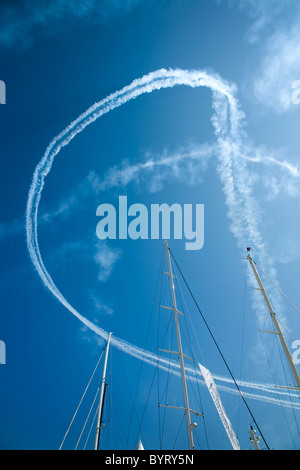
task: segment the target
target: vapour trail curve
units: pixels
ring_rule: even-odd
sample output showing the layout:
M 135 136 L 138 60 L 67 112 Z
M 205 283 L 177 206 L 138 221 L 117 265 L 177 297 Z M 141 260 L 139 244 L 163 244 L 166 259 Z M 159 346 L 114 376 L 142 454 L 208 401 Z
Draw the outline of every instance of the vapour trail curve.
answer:
M 108 332 L 91 322 L 77 311 L 65 298 L 54 283 L 43 262 L 38 243 L 38 211 L 45 180 L 51 169 L 55 158 L 62 148 L 68 145 L 73 138 L 90 124 L 105 114 L 133 99 L 143 94 L 166 88 L 171 88 L 177 85 L 185 85 L 193 88 L 200 87 L 206 87 L 212 91 L 214 112 L 212 119 L 217 139 L 219 170 L 228 204 L 232 211 L 240 211 L 239 204 L 239 194 L 235 194 L 242 190 L 244 182 L 242 176 L 244 168 L 240 169 L 241 161 L 237 164 L 241 135 L 241 123 L 243 116 L 234 97 L 235 87 L 225 82 L 217 75 L 210 75 L 205 71 L 171 70 L 161 69 L 135 80 L 129 85 L 93 105 L 83 113 L 50 142 L 42 158 L 35 169 L 28 197 L 26 211 L 26 232 L 28 252 L 35 268 L 48 290 L 57 298 L 59 302 L 92 331 L 103 338 L 107 338 Z M 111 344 L 124 352 L 153 365 L 166 366 L 169 362 L 148 351 L 113 335 Z M 251 227 L 252 239 L 256 240 L 258 249 L 261 245 L 260 235 L 253 219 Z M 247 232 L 249 222 L 244 220 L 239 233 Z M 252 206 L 244 195 L 245 202 L 251 215 Z M 239 169 L 234 177 L 232 169 L 234 165 Z M 252 384 L 256 388 L 260 388 L 258 384 Z M 270 391 L 266 385 L 264 389 Z M 268 400 L 268 396 L 261 399 Z M 250 382 L 246 385 L 251 387 Z

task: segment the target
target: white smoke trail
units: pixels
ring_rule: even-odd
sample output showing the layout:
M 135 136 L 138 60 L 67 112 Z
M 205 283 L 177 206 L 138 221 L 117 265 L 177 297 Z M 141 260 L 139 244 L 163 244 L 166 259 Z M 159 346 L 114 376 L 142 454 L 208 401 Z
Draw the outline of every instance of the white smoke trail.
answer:
M 181 182 L 185 181 L 189 184 L 193 184 L 195 180 L 196 175 L 198 176 L 197 168 L 192 166 L 193 162 L 198 165 L 200 161 L 204 167 L 206 160 L 216 154 L 216 144 L 205 144 L 196 146 L 191 149 L 181 149 L 177 151 L 169 153 L 165 150 L 160 156 L 148 154 L 145 155 L 145 161 L 133 164 L 128 164 L 128 162 L 123 162 L 121 165 L 110 167 L 106 172 L 101 180 L 95 173 L 91 172 L 89 178 L 92 183 L 93 189 L 97 194 L 100 191 L 105 191 L 114 187 L 120 186 L 124 187 L 133 181 L 136 183 L 143 174 L 147 176 L 146 180 L 150 188 L 150 192 L 154 192 L 158 189 L 155 184 L 155 176 L 161 184 L 164 179 L 172 177 L 180 177 Z M 184 163 L 186 175 L 181 170 Z M 191 166 L 187 172 L 186 169 L 188 165 Z M 163 170 L 166 170 L 164 175 Z M 154 181 L 153 185 L 152 177 Z
M 56 155 L 79 133 L 87 126 L 103 115 L 141 95 L 165 88 L 170 88 L 176 85 L 184 85 L 192 87 L 206 87 L 212 90 L 214 114 L 212 120 L 217 138 L 217 149 L 219 161 L 219 170 L 224 189 L 227 204 L 230 210 L 229 216 L 234 223 L 233 230 L 239 241 L 246 235 L 255 243 L 257 253 L 265 251 L 254 215 L 253 201 L 250 196 L 245 163 L 239 156 L 241 143 L 243 115 L 234 96 L 235 89 L 217 76 L 212 76 L 203 71 L 170 70 L 162 69 L 144 76 L 92 106 L 75 120 L 62 132 L 52 140 L 35 170 L 28 197 L 26 212 L 26 229 L 28 250 L 33 263 L 44 284 L 59 301 L 66 308 L 86 326 L 100 336 L 106 339 L 108 335 L 106 331 L 91 322 L 72 307 L 55 285 L 42 260 L 38 242 L 37 219 L 40 200 L 46 177 L 50 171 Z M 150 364 L 164 368 L 169 362 L 114 335 L 111 341 L 112 345 L 126 353 Z M 244 385 L 266 391 L 270 391 L 269 387 L 256 384 L 244 383 Z M 266 397 L 260 397 L 267 401 L 276 402 L 276 400 Z M 249 393 L 251 397 L 257 396 Z

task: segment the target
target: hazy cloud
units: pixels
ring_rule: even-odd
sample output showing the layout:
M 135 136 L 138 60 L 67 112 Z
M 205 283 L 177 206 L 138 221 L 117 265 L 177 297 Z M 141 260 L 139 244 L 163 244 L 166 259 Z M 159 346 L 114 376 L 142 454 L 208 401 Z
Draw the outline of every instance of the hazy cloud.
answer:
M 99 241 L 95 246 L 96 250 L 93 257 L 94 262 L 99 266 L 98 278 L 101 282 L 105 282 L 109 277 L 116 263 L 120 258 L 122 253 L 121 249 L 117 248 L 111 249 L 105 241 Z
M 245 35 L 245 39 L 257 50 L 257 65 L 251 78 L 254 94 L 257 100 L 278 113 L 290 109 L 292 102 L 292 82 L 300 78 L 300 1 L 288 0 L 237 0 L 232 3 L 249 15 L 252 21 Z
M 20 0 L 13 2 L 7 0 L 0 3 L 0 44 L 3 47 L 12 47 L 16 45 L 28 46 L 37 34 L 52 34 L 57 32 L 57 28 L 61 28 L 65 29 L 74 23 L 88 17 L 91 22 L 105 21 L 118 13 L 127 13 L 145 1 L 143 0 L 54 0 L 49 1 L 45 0 Z M 152 3 L 156 0 L 147 0 L 147 4 Z
M 47 255 L 47 263 L 51 270 L 57 270 L 73 261 L 80 262 L 84 261 L 88 262 L 93 261 L 96 265 L 98 269 L 98 273 L 97 277 L 99 281 L 103 282 L 107 281 L 112 273 L 117 261 L 121 258 L 121 249 L 117 248 L 111 248 L 106 241 L 98 241 L 94 244 L 91 238 L 85 240 L 69 241 L 64 243 L 53 252 Z
M 287 111 L 293 105 L 292 100 L 293 91 L 292 86 L 292 82 L 300 78 L 300 22 L 298 19 L 288 31 L 280 31 L 271 36 L 267 42 L 264 56 L 254 82 L 254 92 L 257 99 L 270 107 L 277 112 Z

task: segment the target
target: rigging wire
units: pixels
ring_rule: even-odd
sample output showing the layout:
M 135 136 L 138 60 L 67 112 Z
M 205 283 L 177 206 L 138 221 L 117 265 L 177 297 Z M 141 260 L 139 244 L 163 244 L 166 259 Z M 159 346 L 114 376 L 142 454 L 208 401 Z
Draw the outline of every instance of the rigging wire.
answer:
M 119 361 L 122 372 L 124 377 L 125 385 L 126 385 L 128 394 L 132 403 L 132 414 L 134 411 L 136 419 L 138 420 L 138 416 L 136 412 L 134 404 L 134 400 L 130 389 L 126 374 L 124 365 L 121 358 L 120 351 L 117 350 L 119 349 L 116 349 L 117 357 Z M 128 433 L 126 438 L 125 431 L 122 430 L 125 444 L 123 449 L 127 449 Z
M 181 422 L 176 436 L 174 442 L 172 450 L 174 450 L 178 437 L 182 427 L 185 416 L 184 414 L 183 414 Z
M 282 351 L 280 347 L 279 340 L 276 334 L 276 342 L 279 355 L 283 372 L 286 384 L 289 385 L 287 377 L 283 359 L 282 355 Z M 295 413 L 294 403 L 293 402 L 290 394 L 290 390 L 288 388 L 288 394 L 290 401 L 293 414 L 297 430 L 299 437 L 300 435 L 300 433 L 297 420 Z M 288 426 L 292 441 L 293 441 L 295 448 L 296 448 L 289 425 Z M 299 392 L 298 390 L 298 394 L 299 396 Z
M 171 355 L 171 353 L 169 353 L 169 362 L 167 372 L 167 382 L 163 391 L 161 394 L 161 399 L 159 394 L 158 396 L 159 398 L 159 404 L 160 404 L 164 396 L 166 397 L 166 401 L 167 401 L 167 397 L 170 381 L 172 377 L 173 374 L 171 372 L 171 366 L 175 371 L 175 364 L 172 367 Z M 163 420 L 161 433 L 160 438 L 160 448 L 162 445 L 162 437 L 164 432 L 165 422 L 166 408 L 164 408 L 163 413 Z M 164 334 L 164 338 L 162 342 L 162 346 L 167 333 L 170 326 L 171 320 L 172 318 L 170 312 L 169 314 L 169 319 L 167 327 Z M 174 322 L 172 325 L 170 344 L 170 350 L 172 344 L 174 332 Z M 160 413 L 159 414 L 159 421 L 160 419 Z M 159 369 L 158 371 L 158 377 L 159 375 Z M 159 406 L 159 410 L 160 412 L 160 407 Z
M 236 335 L 232 334 L 232 339 L 236 337 L 236 341 L 233 350 L 232 367 L 237 371 L 238 379 L 242 382 L 242 376 L 244 348 L 246 309 L 247 285 L 247 267 L 246 263 L 244 267 L 243 278 L 243 286 L 241 282 L 241 290 L 242 294 L 240 300 L 240 305 L 238 308 L 238 319 L 235 323 L 236 329 Z M 233 408 L 231 412 L 232 421 L 235 420 L 235 425 L 236 435 L 239 441 L 241 435 L 244 431 L 240 431 L 240 420 L 242 409 L 241 405 L 242 401 L 240 394 L 239 398 L 237 403 L 233 405 L 232 404 Z M 231 401 L 231 396 L 227 395 L 224 399 L 224 403 L 226 404 L 225 409 L 230 406 Z M 225 437 L 223 436 L 223 442 Z
M 257 267 L 266 277 L 272 284 L 280 293 L 292 307 L 300 316 L 300 312 L 286 296 L 282 291 L 268 276 L 257 264 L 252 258 L 253 263 L 257 266 Z
M 295 340 L 291 335 L 285 326 L 282 322 L 278 317 L 277 315 L 277 320 L 281 325 L 283 327 L 287 334 L 294 343 L 295 341 Z M 297 344 L 296 343 L 296 348 L 299 349 L 300 349 L 299 345 Z
M 148 394 L 144 408 L 140 424 L 136 435 L 135 442 L 138 442 L 138 438 L 141 432 L 144 418 L 146 411 L 152 388 L 158 368 L 156 367 L 154 372 L 152 380 Z
M 133 415 L 135 409 L 135 405 L 136 403 L 138 390 L 141 377 L 142 370 L 144 365 L 144 361 L 141 361 L 136 389 L 134 399 L 132 411 L 130 421 L 129 429 L 127 435 L 126 445 L 126 449 L 127 449 L 130 432 L 131 430 Z M 164 246 L 162 250 L 161 260 L 157 276 L 157 278 L 155 290 L 153 298 L 151 313 L 147 331 L 146 335 L 145 344 L 146 345 L 147 343 L 150 330 L 150 326 L 153 313 L 154 305 L 154 301 L 158 287 L 159 281 L 159 275 L 163 261 L 164 257 Z
M 273 383 L 276 383 L 276 378 L 275 380 L 273 368 L 271 366 L 270 358 L 269 356 L 262 332 L 260 332 L 260 337 L 263 348 L 267 361 L 270 372 L 272 377 Z M 283 406 L 281 402 L 281 399 L 278 393 L 276 395 L 280 403 L 280 407 L 284 420 L 289 431 L 289 433 L 295 447 L 295 445 L 291 433 L 288 421 L 286 414 L 285 408 Z M 279 353 L 280 355 L 280 350 Z
M 80 434 L 74 450 L 77 450 L 77 448 L 81 439 L 83 433 L 89 418 L 91 412 L 94 406 L 96 399 L 98 395 L 99 389 L 99 387 L 97 387 L 97 391 L 96 392 L 91 406 L 84 424 Z
M 112 358 L 113 360 L 113 354 L 111 354 L 110 357 L 110 376 L 111 380 L 108 384 L 109 398 L 108 405 L 109 403 L 108 415 L 107 420 L 108 418 L 108 424 L 112 423 L 113 393 L 113 389 L 112 384 L 113 386 L 113 381 L 112 379 L 114 375 L 113 367 L 113 363 Z M 111 426 L 110 427 L 111 431 L 109 435 L 111 448 L 114 448 L 114 434 L 115 426 L 113 425 Z
M 196 370 L 196 366 L 195 357 L 189 332 L 188 323 L 191 325 L 199 350 L 202 356 L 201 350 L 195 330 L 189 314 L 189 310 L 186 303 L 185 298 L 182 291 L 181 286 L 178 280 L 178 276 L 176 276 L 180 301 L 182 302 L 185 323 L 188 340 L 187 342 L 189 346 L 190 350 L 191 357 L 193 360 L 193 364 L 195 376 L 197 375 Z M 197 393 L 194 391 L 193 383 L 191 383 L 191 387 L 193 391 L 203 419 L 204 430 L 207 448 L 209 448 L 208 438 L 207 431 L 205 416 L 203 411 L 203 407 L 200 390 L 199 385 L 199 380 L 196 381 Z M 183 331 L 184 337 L 185 335 Z
M 170 248 L 170 252 L 175 263 L 179 271 L 188 290 L 195 304 L 197 309 L 201 316 L 211 336 L 213 341 L 216 346 L 219 353 L 238 391 L 242 399 L 256 426 L 258 431 L 260 434 L 266 445 L 268 450 L 270 450 L 266 440 L 263 435 L 259 426 L 255 419 L 253 414 L 243 394 L 238 385 L 228 364 L 215 338 L 202 312 L 189 286 Z
M 166 383 L 163 391 L 159 397 L 158 404 L 162 403 L 162 399 L 165 398 L 165 404 L 170 403 L 170 389 L 171 379 L 173 375 L 172 373 L 171 356 L 173 348 L 173 339 L 175 326 L 174 317 L 173 313 L 169 313 L 169 322 L 163 338 L 164 339 L 159 342 L 164 343 L 166 333 L 170 328 L 172 322 L 172 326 L 169 344 L 169 359 L 170 359 L 168 368 L 167 373 Z M 159 406 L 159 427 L 160 447 L 161 450 L 162 446 L 162 438 L 165 426 L 165 420 L 167 412 L 166 408 L 167 407 L 163 406 L 164 410 L 160 410 L 161 407 Z M 192 346 L 187 325 L 186 315 L 184 315 L 188 339 L 186 336 L 184 331 L 182 329 L 183 336 L 190 349 L 191 357 L 194 357 Z M 201 399 L 199 387 L 199 383 L 197 381 L 196 385 L 198 389 L 198 393 L 200 397 L 200 403 Z M 181 288 L 176 276 L 176 272 L 174 271 L 175 277 L 180 290 Z M 174 447 L 175 445 L 180 431 L 179 427 L 178 433 L 176 437 L 174 443 Z M 180 291 L 180 300 L 183 307 L 183 302 L 181 298 L 182 296 Z M 207 438 L 206 428 L 205 427 L 206 442 Z M 199 407 L 199 400 L 197 396 L 197 402 Z M 164 304 L 169 306 L 169 301 Z M 192 383 L 193 392 L 196 394 Z M 158 303 L 161 304 L 161 296 Z M 195 363 L 193 360 L 193 365 L 195 369 Z M 183 308 L 180 312 L 184 313 Z M 182 423 L 185 415 L 183 414 Z M 164 272 L 161 274 L 170 274 Z M 202 412 L 202 403 L 200 406 Z M 159 315 L 159 319 L 163 316 Z M 162 420 L 160 419 L 162 414 Z M 166 283 L 168 286 L 168 281 Z M 166 291 L 169 293 L 169 290 Z M 175 399 L 175 395 L 173 398 Z M 175 407 L 175 401 L 174 404 Z M 207 445 L 208 448 L 208 442 Z
M 94 422 L 98 413 L 99 405 L 98 403 L 92 422 L 85 442 L 83 450 L 87 449 L 86 448 L 87 443 L 89 439 L 90 434 L 94 424 Z
M 159 313 L 162 288 L 162 282 L 163 276 L 160 276 L 160 284 L 157 313 L 156 321 L 157 325 L 156 331 L 157 335 L 157 346 L 159 343 L 160 322 L 160 317 Z M 158 425 L 159 443 L 159 447 L 161 451 L 162 449 L 162 436 L 161 421 L 160 407 L 158 407 Z M 157 396 L 158 404 L 160 401 L 160 375 L 158 371 L 158 377 L 157 381 L 158 383 L 157 392 Z M 165 250 L 164 253 L 162 267 L 164 264 L 165 254 Z M 164 422 L 163 424 L 163 429 L 164 427 Z
M 282 354 L 281 349 L 279 344 L 279 340 L 280 339 L 276 338 L 277 340 L 276 342 L 279 355 L 283 372 L 285 380 L 285 381 L 288 385 L 287 375 L 286 377 L 286 371 L 284 366 Z M 295 412 L 292 400 L 290 395 L 290 391 L 288 389 L 288 395 L 290 400 L 291 406 L 293 413 L 297 429 L 299 435 L 299 430 L 295 414 Z M 296 447 L 292 434 L 289 423 L 287 421 L 287 426 L 292 440 L 295 448 L 296 450 Z
M 163 277 L 161 274 L 160 279 L 160 284 L 158 302 L 156 318 L 156 342 L 157 346 L 159 344 L 160 328 L 160 317 L 159 313 L 160 307 L 160 303 L 162 292 L 162 281 Z M 159 443 L 159 447 L 161 451 L 162 449 L 162 438 L 161 421 L 161 417 L 160 410 L 159 406 L 157 410 L 158 412 L 158 427 Z M 157 381 L 158 385 L 157 388 L 157 398 L 159 404 L 160 400 L 159 401 L 160 394 L 160 375 L 158 371 L 157 377 Z M 161 266 L 161 269 L 163 269 L 164 262 L 165 258 L 165 251 L 163 251 L 163 258 Z
M 93 377 L 97 369 L 103 354 L 106 346 L 105 346 L 102 351 L 97 363 L 92 374 L 86 387 L 80 400 L 78 405 L 72 418 L 65 434 L 60 445 L 59 449 L 60 451 L 68 434 L 74 420 L 80 407 L 84 397 L 89 387 Z
M 300 314 L 300 312 L 295 306 L 287 297 L 282 291 L 262 269 L 257 264 L 253 259 L 254 263 L 257 267 L 271 283 L 278 291 L 295 311 L 299 314 Z M 297 419 L 296 417 L 295 410 L 291 396 L 290 391 L 288 393 L 294 418 L 298 434 L 300 437 L 300 432 Z M 281 349 L 279 347 L 279 341 L 277 337 L 277 345 L 280 358 L 283 371 L 286 383 L 288 384 L 288 383 L 281 353 Z M 280 319 L 276 315 L 278 321 L 292 340 L 295 341 L 285 326 Z M 291 437 L 295 447 L 294 439 L 293 439 L 289 425 L 287 424 L 288 427 Z M 296 342 L 296 348 L 299 349 L 299 347 Z M 299 396 L 299 391 L 298 394 Z
M 244 281 L 242 301 L 241 312 L 241 317 L 239 323 L 237 337 L 241 337 L 240 352 L 239 356 L 240 360 L 239 369 L 239 377 L 241 381 L 243 374 L 243 362 L 244 352 L 245 330 L 246 310 L 247 288 L 247 266 L 245 263 L 244 272 Z M 237 435 L 239 438 L 240 430 L 240 426 L 241 398 L 235 410 L 237 410 Z M 238 351 L 238 348 L 235 349 Z
M 119 438 L 119 439 L 125 449 L 124 443 L 126 439 L 126 436 L 121 422 L 117 412 L 115 410 L 113 403 L 113 401 L 111 401 L 111 408 L 112 420 L 114 420 L 115 421 L 117 425 L 116 427 Z
M 160 392 L 160 371 L 158 368 L 158 405 L 159 427 L 159 437 L 160 451 L 162 448 L 163 438 L 165 425 L 166 411 L 166 406 L 161 411 L 161 406 L 159 406 L 164 398 L 166 403 L 169 401 L 168 398 L 169 387 L 171 380 L 173 377 L 173 370 L 175 372 L 176 364 L 171 362 L 171 351 L 169 354 L 169 358 L 168 367 L 166 371 L 166 383 L 162 392 Z M 163 347 L 167 338 L 167 334 L 171 327 L 171 334 L 169 338 L 169 343 L 167 346 L 170 352 L 172 349 L 174 334 L 175 325 L 174 321 L 174 317 L 169 310 L 168 321 L 162 337 L 158 334 L 157 342 L 158 346 Z M 169 303 L 169 290 L 167 289 L 168 283 L 166 281 L 163 293 L 168 297 L 165 302 L 167 306 Z M 161 306 L 162 294 L 162 282 L 163 276 L 161 275 L 161 284 L 160 295 L 158 301 L 159 307 Z M 160 313 L 160 309 L 158 309 L 158 323 L 160 327 L 162 315 Z M 168 274 L 163 271 L 162 270 L 161 274 Z M 165 255 L 164 257 L 164 263 L 165 261 Z M 160 418 L 162 413 L 162 419 Z

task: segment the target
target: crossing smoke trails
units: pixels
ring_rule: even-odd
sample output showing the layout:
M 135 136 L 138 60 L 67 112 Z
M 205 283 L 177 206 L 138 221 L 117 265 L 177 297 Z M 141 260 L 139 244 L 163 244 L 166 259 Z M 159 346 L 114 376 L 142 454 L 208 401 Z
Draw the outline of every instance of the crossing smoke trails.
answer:
M 256 256 L 260 257 L 266 253 L 257 224 L 255 213 L 255 202 L 251 196 L 251 188 L 248 183 L 249 177 L 246 165 L 246 160 L 240 157 L 242 153 L 242 140 L 245 136 L 242 126 L 244 117 L 234 96 L 236 87 L 225 82 L 218 75 L 210 75 L 205 71 L 171 70 L 161 69 L 135 80 L 129 85 L 93 105 L 51 141 L 35 170 L 29 192 L 26 211 L 26 230 L 28 250 L 32 261 L 45 286 L 57 298 L 59 302 L 92 331 L 103 338 L 107 338 L 108 332 L 94 324 L 78 312 L 65 298 L 54 283 L 43 262 L 38 243 L 38 210 L 45 179 L 51 170 L 55 158 L 63 147 L 67 146 L 73 138 L 90 124 L 105 114 L 145 93 L 151 93 L 156 90 L 171 88 L 177 85 L 185 85 L 193 88 L 202 87 L 209 88 L 212 92 L 212 105 L 214 112 L 212 120 L 217 140 L 216 149 L 218 160 L 218 170 L 222 182 L 231 221 L 231 229 L 241 248 L 244 240 L 250 239 L 256 248 Z M 123 339 L 112 336 L 111 344 L 126 353 L 150 364 L 157 365 L 163 369 L 170 365 L 168 361 L 155 355 L 128 342 Z M 284 404 L 281 400 L 248 392 L 244 396 L 280 405 Z M 271 385 L 263 385 L 241 381 L 241 385 L 269 393 L 274 393 Z M 222 384 L 221 387 L 232 393 L 236 391 Z M 266 257 L 269 274 L 271 266 L 270 257 Z M 215 378 L 226 383 L 232 382 L 224 377 Z M 195 371 L 187 369 L 192 379 Z M 179 365 L 173 363 L 174 369 Z M 286 401 L 286 406 L 292 405 Z

